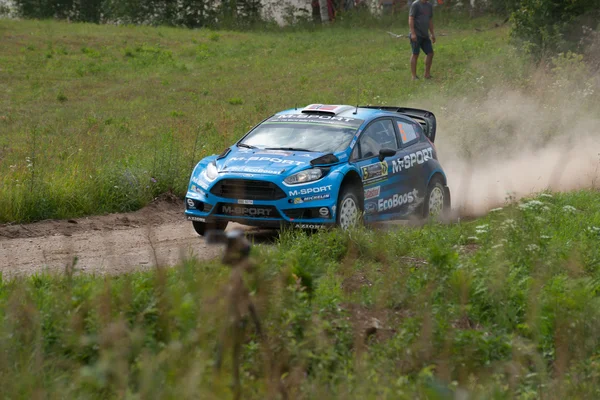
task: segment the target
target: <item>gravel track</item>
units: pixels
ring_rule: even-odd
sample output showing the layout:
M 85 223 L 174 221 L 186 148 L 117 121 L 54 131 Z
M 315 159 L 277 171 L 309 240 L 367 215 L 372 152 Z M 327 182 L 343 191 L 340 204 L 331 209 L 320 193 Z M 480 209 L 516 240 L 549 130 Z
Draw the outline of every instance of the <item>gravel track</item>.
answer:
M 167 196 L 163 197 L 137 212 L 104 215 L 68 220 L 50 220 L 27 224 L 12 224 L 0 225 L 0 272 L 3 277 L 25 276 L 45 271 L 50 272 L 64 272 L 77 259 L 75 266 L 76 270 L 89 273 L 104 274 L 118 274 L 140 269 L 151 268 L 157 265 L 171 266 L 190 256 L 203 260 L 211 259 L 220 256 L 223 246 L 208 245 L 194 231 L 191 223 L 183 218 L 183 205 L 181 200 Z M 252 231 L 255 239 L 272 237 L 271 231 Z M 227 229 L 249 229 L 237 224 L 230 224 Z

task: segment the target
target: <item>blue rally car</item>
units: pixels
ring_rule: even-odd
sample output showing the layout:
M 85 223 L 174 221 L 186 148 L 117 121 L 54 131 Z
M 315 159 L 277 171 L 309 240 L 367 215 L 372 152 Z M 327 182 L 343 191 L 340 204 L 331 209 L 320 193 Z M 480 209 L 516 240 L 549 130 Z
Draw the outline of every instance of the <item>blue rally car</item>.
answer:
M 436 129 L 436 118 L 431 112 L 403 107 L 329 105 L 313 104 L 301 109 L 292 109 L 280 112 L 264 120 L 252 129 L 236 143 L 218 155 L 208 156 L 199 162 L 192 173 L 185 201 L 185 216 L 192 221 L 197 234 L 204 235 L 207 229 L 225 229 L 230 220 L 246 225 L 276 228 L 286 224 L 305 229 L 317 229 L 336 225 L 346 229 L 362 217 L 365 223 L 437 215 L 450 208 L 450 194 L 443 169 L 438 161 L 434 144 Z

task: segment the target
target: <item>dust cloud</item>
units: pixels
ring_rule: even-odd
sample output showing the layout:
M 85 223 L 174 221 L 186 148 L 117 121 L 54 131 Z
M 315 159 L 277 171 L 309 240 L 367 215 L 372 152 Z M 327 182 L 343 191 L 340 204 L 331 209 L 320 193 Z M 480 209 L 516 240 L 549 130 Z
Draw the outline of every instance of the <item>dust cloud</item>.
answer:
M 439 158 L 446 172 L 452 195 L 452 207 L 454 216 L 476 216 L 484 214 L 491 209 L 503 206 L 508 198 L 519 198 L 546 190 L 561 191 L 600 187 L 600 88 L 599 79 L 594 77 L 574 82 L 545 75 L 523 89 L 494 88 L 473 98 L 453 99 L 438 107 L 438 133 L 435 141 Z

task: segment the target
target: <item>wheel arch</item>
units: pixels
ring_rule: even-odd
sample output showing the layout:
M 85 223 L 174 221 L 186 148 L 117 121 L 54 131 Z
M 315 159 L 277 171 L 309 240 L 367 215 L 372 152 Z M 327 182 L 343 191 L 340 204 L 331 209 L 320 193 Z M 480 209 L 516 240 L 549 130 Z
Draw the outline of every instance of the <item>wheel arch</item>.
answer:
M 429 178 L 427 185 L 428 188 L 430 184 L 435 178 L 437 178 L 441 179 L 444 189 L 444 202 L 446 206 L 450 207 L 451 203 L 451 195 L 450 190 L 447 184 L 447 180 L 446 176 L 443 172 L 439 170 L 434 170 L 436 171 L 433 171 Z
M 428 187 L 431 182 L 431 181 L 437 177 L 438 177 L 441 179 L 444 186 L 447 186 L 447 181 L 446 176 L 441 170 L 437 169 L 435 169 L 430 175 L 428 179 L 427 185 Z
M 357 188 L 357 194 L 361 209 L 362 211 L 364 208 L 364 193 L 362 179 L 357 171 L 350 169 L 344 176 L 340 185 L 338 195 L 339 199 L 339 195 L 346 186 L 353 186 Z

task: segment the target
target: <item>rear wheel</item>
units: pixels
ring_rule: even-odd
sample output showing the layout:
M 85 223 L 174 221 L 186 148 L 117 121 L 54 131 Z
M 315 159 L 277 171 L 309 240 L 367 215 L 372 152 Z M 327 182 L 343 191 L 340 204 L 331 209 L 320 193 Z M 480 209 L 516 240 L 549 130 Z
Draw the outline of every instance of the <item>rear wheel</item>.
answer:
M 346 230 L 355 225 L 359 220 L 362 209 L 356 189 L 351 186 L 346 186 L 342 188 L 338 201 L 338 207 L 336 219 L 337 225 L 344 230 Z
M 431 181 L 428 187 L 423 208 L 423 218 L 438 218 L 443 216 L 450 206 L 450 199 L 449 199 L 441 178 L 435 176 Z
M 194 229 L 199 236 L 204 236 L 207 231 L 212 230 L 217 230 L 224 231 L 228 225 L 228 221 L 216 220 L 218 221 L 204 222 L 196 221 L 192 221 Z

